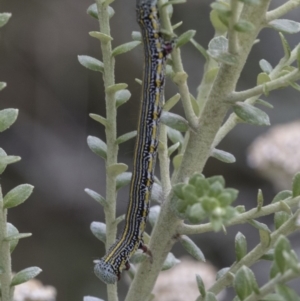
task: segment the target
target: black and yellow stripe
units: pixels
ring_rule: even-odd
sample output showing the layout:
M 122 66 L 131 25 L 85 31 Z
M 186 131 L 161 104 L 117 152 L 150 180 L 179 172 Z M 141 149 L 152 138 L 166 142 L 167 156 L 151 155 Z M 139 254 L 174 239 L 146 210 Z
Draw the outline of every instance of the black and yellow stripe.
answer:
M 157 0 L 137 0 L 137 20 L 141 28 L 144 47 L 145 62 L 144 66 L 143 79 L 142 99 L 137 134 L 134 158 L 134 166 L 130 190 L 129 203 L 125 220 L 125 226 L 120 237 L 111 247 L 105 256 L 96 263 L 94 270 L 96 275 L 105 283 L 112 284 L 118 280 L 123 269 L 129 269 L 129 257 L 139 248 L 146 249 L 143 243 L 143 235 L 149 210 L 149 205 L 154 173 L 158 142 L 159 128 L 159 123 L 162 107 L 166 57 L 171 50 L 170 43 L 164 41 L 161 35 L 158 10 L 157 5 Z

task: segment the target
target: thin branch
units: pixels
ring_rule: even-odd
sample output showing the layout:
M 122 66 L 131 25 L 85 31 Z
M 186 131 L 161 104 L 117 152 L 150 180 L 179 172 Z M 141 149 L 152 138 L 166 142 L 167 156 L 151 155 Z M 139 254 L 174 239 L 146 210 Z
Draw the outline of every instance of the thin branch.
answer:
M 186 119 L 188 120 L 189 124 L 192 129 L 196 129 L 198 126 L 198 119 L 194 112 L 191 102 L 189 89 L 187 83 L 187 75 L 184 70 L 181 58 L 181 53 L 179 48 L 174 48 L 171 54 L 175 75 L 173 79 L 178 86 L 178 90 L 180 94 Z M 164 29 L 174 35 L 172 25 L 168 13 L 167 6 L 161 10 L 161 17 Z M 163 1 L 160 1 L 160 4 L 163 4 Z
M 300 6 L 300 0 L 289 0 L 289 1 L 275 9 L 271 11 L 267 12 L 266 17 L 266 23 L 268 23 L 271 21 L 279 18 L 295 8 Z
M 253 88 L 239 92 L 234 92 L 225 100 L 232 103 L 245 100 L 246 99 L 264 93 L 264 91 L 271 91 L 279 88 L 284 87 L 289 85 L 289 82 L 293 82 L 299 80 L 300 78 L 300 71 L 296 69 L 288 74 L 266 83 L 265 84 L 259 85 Z
M 116 119 L 117 113 L 115 96 L 115 92 L 106 92 L 105 98 L 106 104 L 106 111 L 107 125 L 105 129 L 106 133 L 107 155 L 106 168 L 116 163 L 117 163 L 118 145 L 116 142 L 117 134 Z M 114 224 L 116 213 L 116 201 L 117 195 L 115 187 L 116 187 L 116 177 L 110 175 L 106 171 L 106 196 L 107 206 L 104 208 L 106 225 L 106 251 L 112 245 L 116 238 L 117 226 L 115 222 Z M 103 58 L 104 72 L 103 76 L 105 92 L 107 88 L 115 84 L 114 72 L 115 64 L 115 60 L 112 55 L 112 46 L 110 41 L 101 41 L 101 47 Z M 100 0 L 96 0 L 100 30 L 103 33 L 110 36 L 110 31 L 109 16 L 107 4 Z M 108 285 L 107 287 L 108 301 L 118 301 L 117 285 Z
M 300 212 L 300 209 L 298 209 L 289 220 L 288 220 L 279 228 L 271 234 L 270 239 L 270 243 L 268 247 L 266 247 L 261 244 L 259 244 L 253 249 L 244 257 L 238 262 L 235 262 L 227 272 L 213 284 L 209 291 L 215 294 L 217 294 L 232 283 L 234 277 L 231 276 L 231 274 L 235 274 L 243 265 L 250 267 L 262 257 L 265 253 L 267 251 L 273 247 L 280 235 L 288 235 L 296 230 L 297 228 L 295 221 L 297 219 Z
M 231 219 L 225 226 L 228 227 L 238 224 L 242 224 L 247 222 L 248 220 L 253 219 L 272 214 L 281 210 L 282 210 L 281 204 L 279 202 L 262 207 L 258 212 L 256 207 Z M 183 224 L 178 227 L 178 234 L 183 235 L 190 235 L 203 233 L 213 231 L 212 223 L 207 223 L 205 224 L 195 225 L 191 225 Z M 300 199 L 300 195 L 298 197 L 285 201 L 288 206 L 293 207 L 299 205 Z

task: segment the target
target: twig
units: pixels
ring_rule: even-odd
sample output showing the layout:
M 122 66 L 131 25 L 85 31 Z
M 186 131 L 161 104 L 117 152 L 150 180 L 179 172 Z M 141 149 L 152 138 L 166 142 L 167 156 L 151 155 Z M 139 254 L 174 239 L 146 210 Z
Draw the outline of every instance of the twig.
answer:
M 300 0 L 289 0 L 289 1 L 275 9 L 271 11 L 267 12 L 266 17 L 266 23 L 268 23 L 273 20 L 277 19 L 286 14 L 290 11 L 299 6 L 300 6 Z
M 284 87 L 289 85 L 289 82 L 293 82 L 299 80 L 300 78 L 300 71 L 296 69 L 288 74 L 271 81 L 255 87 L 250 89 L 239 92 L 234 92 L 225 100 L 232 103 L 244 100 L 248 98 L 256 96 L 261 94 L 265 91 L 271 91 L 279 88 Z
M 225 226 L 228 227 L 238 224 L 246 223 L 249 219 L 253 219 L 272 214 L 281 210 L 281 205 L 279 202 L 272 204 L 263 207 L 258 212 L 256 207 L 244 213 L 238 215 L 230 220 Z M 195 225 L 191 225 L 183 224 L 178 227 L 178 234 L 183 235 L 190 235 L 203 233 L 208 232 L 213 230 L 211 223 L 204 223 L 206 224 Z M 300 196 L 295 198 L 285 201 L 288 206 L 293 207 L 298 205 L 300 201 Z
M 112 46 L 110 41 L 101 41 L 101 48 L 103 56 L 104 73 L 103 75 L 105 91 L 107 125 L 105 129 L 106 133 L 107 155 L 106 168 L 116 163 L 117 163 L 118 145 L 116 142 L 116 114 L 117 116 L 116 106 L 115 93 L 107 93 L 107 88 L 115 84 L 114 74 L 115 60 L 112 55 Z M 116 201 L 117 195 L 115 187 L 116 187 L 116 177 L 110 175 L 106 171 L 106 196 L 107 206 L 104 208 L 106 225 L 106 250 L 115 242 L 117 227 L 114 222 L 116 211 Z M 102 0 L 96 0 L 98 12 L 98 16 L 100 27 L 100 31 L 110 37 L 110 31 L 109 16 L 107 6 Z M 117 285 L 107 285 L 108 301 L 118 301 L 117 289 Z

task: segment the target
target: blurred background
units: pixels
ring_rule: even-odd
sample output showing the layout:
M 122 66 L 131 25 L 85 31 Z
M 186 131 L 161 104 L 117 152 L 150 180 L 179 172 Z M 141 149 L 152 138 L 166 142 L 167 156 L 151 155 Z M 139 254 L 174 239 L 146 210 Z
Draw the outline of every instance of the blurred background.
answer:
M 104 220 L 102 208 L 83 191 L 86 187 L 105 195 L 104 161 L 91 152 L 86 143 L 87 135 L 93 135 L 105 140 L 103 126 L 88 117 L 89 112 L 105 116 L 105 106 L 102 77 L 100 73 L 85 69 L 78 63 L 77 55 L 88 55 L 102 59 L 98 40 L 90 37 L 87 32 L 99 30 L 98 22 L 85 13 L 92 0 L 82 1 L 1 0 L 0 11 L 13 13 L 10 22 L 0 30 L 0 80 L 9 84 L 0 94 L 2 108 L 16 108 L 20 109 L 17 121 L 11 128 L 0 135 L 0 146 L 10 155 L 22 156 L 21 162 L 9 166 L 1 178 L 3 193 L 24 182 L 35 186 L 34 192 L 26 203 L 9 211 L 8 220 L 22 232 L 32 232 L 34 236 L 20 241 L 13 255 L 13 270 L 18 271 L 29 266 L 40 266 L 44 271 L 37 277 L 46 284 L 53 285 L 58 291 L 57 300 L 81 301 L 84 295 L 91 295 L 106 299 L 106 287 L 93 275 L 93 260 L 104 255 L 104 245 L 90 233 L 90 222 Z M 242 124 L 236 127 L 220 145 L 220 149 L 233 153 L 238 161 L 234 164 L 226 164 L 210 158 L 204 172 L 206 176 L 221 174 L 225 176 L 227 186 L 241 190 L 236 204 L 244 204 L 248 209 L 256 205 L 257 189 L 262 188 L 266 204 L 270 202 L 277 191 L 273 184 L 261 176 L 247 164 L 247 150 L 254 138 L 268 131 L 268 127 L 258 127 Z M 140 86 L 133 80 L 141 77 L 143 60 L 141 46 L 116 58 L 116 82 L 126 82 L 132 94 L 130 101 L 118 109 L 118 135 L 135 130 L 139 104 Z M 218 233 L 194 237 L 209 261 L 219 269 L 230 265 L 234 260 L 234 238 L 239 228 L 247 238 L 249 251 L 259 242 L 258 232 L 249 226 L 228 228 L 228 234 Z M 195 39 L 206 48 L 214 32 L 209 20 L 210 0 L 190 0 L 186 4 L 174 6 L 173 24 L 183 20 L 183 25 L 175 31 L 178 35 L 189 29 L 198 30 Z M 258 61 L 265 58 L 274 66 L 284 54 L 278 33 L 270 29 L 264 29 L 260 35 L 260 42 L 254 46 L 238 85 L 238 90 L 253 87 L 256 83 L 256 77 L 260 70 Z M 270 93 L 267 99 L 274 105 L 274 109 L 263 109 L 269 114 L 272 125 L 286 123 L 300 118 L 299 92 L 290 88 Z M 139 30 L 135 18 L 135 1 L 115 1 L 112 5 L 116 13 L 110 21 L 114 47 L 131 40 L 131 32 Z M 188 43 L 182 49 L 184 67 L 189 75 L 188 81 L 191 93 L 195 95 L 202 75 L 204 59 L 192 45 Z M 119 161 L 132 166 L 134 140 L 120 146 Z M 118 214 L 124 214 L 128 198 L 128 188 L 123 188 L 118 195 Z M 254 265 L 261 285 L 267 280 L 269 271 L 268 263 Z M 299 42 L 300 34 L 286 36 L 292 48 Z M 177 91 L 175 85 L 167 81 L 166 99 Z M 300 10 L 296 9 L 284 17 L 300 21 Z M 183 249 L 176 244 L 173 252 L 177 256 L 184 254 Z M 125 281 L 119 283 L 121 293 L 125 294 L 127 287 Z M 272 8 L 285 2 L 281 0 L 272 0 Z M 260 219 L 272 227 L 273 218 Z M 181 103 L 173 111 L 183 115 Z M 294 235 L 293 239 L 295 248 L 300 248 L 299 238 L 297 243 Z

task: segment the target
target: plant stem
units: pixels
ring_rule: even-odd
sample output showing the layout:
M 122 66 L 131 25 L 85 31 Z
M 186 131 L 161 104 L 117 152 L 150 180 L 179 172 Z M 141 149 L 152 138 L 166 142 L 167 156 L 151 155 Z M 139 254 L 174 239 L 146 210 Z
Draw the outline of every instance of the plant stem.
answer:
M 187 77 L 188 77 L 183 68 L 181 57 L 180 48 L 174 48 L 171 54 L 173 65 L 173 69 L 175 73 L 174 80 L 178 86 L 179 93 L 180 93 L 186 119 L 187 119 L 191 128 L 197 128 L 198 121 L 191 104 L 190 95 L 189 89 L 187 83 Z M 161 18 L 163 26 L 168 32 L 173 33 L 171 22 L 168 13 L 167 9 L 166 7 L 161 10 Z M 160 0 L 161 5 L 165 3 L 165 0 Z
M 110 41 L 101 41 L 101 48 L 103 56 L 104 71 L 103 75 L 105 92 L 106 110 L 106 114 L 107 124 L 105 128 L 106 133 L 107 153 L 106 170 L 113 164 L 117 163 L 118 145 L 116 142 L 116 118 L 117 114 L 115 96 L 115 92 L 107 92 L 107 88 L 115 84 L 114 72 L 115 60 L 111 54 L 112 52 L 112 46 Z M 117 225 L 114 223 L 116 211 L 116 200 L 117 196 L 116 189 L 116 176 L 113 176 L 106 172 L 106 196 L 107 206 L 104 208 L 106 225 L 106 251 L 112 245 L 116 237 Z M 100 27 L 100 31 L 106 35 L 110 36 L 109 14 L 107 9 L 108 5 L 104 3 L 100 0 L 96 0 L 98 12 L 98 16 Z M 118 301 L 117 289 L 117 285 L 107 285 L 108 301 Z
M 262 244 L 259 244 L 244 257 L 238 262 L 235 262 L 231 267 L 222 277 L 217 280 L 209 290 L 211 292 L 217 295 L 220 292 L 227 286 L 231 285 L 232 281 L 234 277 L 228 275 L 234 274 L 244 265 L 249 267 L 259 260 L 262 255 L 267 251 L 272 248 L 275 243 L 280 235 L 287 235 L 291 233 L 297 229 L 296 223 L 295 222 L 300 212 L 300 209 L 298 209 L 289 220 L 288 220 L 278 229 L 272 233 L 270 238 L 270 243 L 268 247 L 263 246 Z
M 0 185 L 0 243 L 1 241 L 0 250 L 0 262 L 1 268 L 4 272 L 0 274 L 1 290 L 1 301 L 11 301 L 13 296 L 12 295 L 13 291 L 10 285 L 12 276 L 11 269 L 11 264 L 10 245 L 9 241 L 4 240 L 7 235 L 7 209 L 3 209 L 3 200 L 2 191 Z
M 279 18 L 300 5 L 300 0 L 290 0 L 286 2 L 286 3 L 271 11 L 267 12 L 266 17 L 266 23 L 268 23 L 271 21 Z
M 239 45 L 238 44 L 238 37 L 237 32 L 234 28 L 234 25 L 238 22 L 239 16 L 239 1 L 237 0 L 231 0 L 231 15 L 229 20 L 228 39 L 228 52 L 232 54 L 237 54 L 238 52 Z
M 282 206 L 279 202 L 262 207 L 258 212 L 256 207 L 231 219 L 225 227 L 233 226 L 233 225 L 246 223 L 249 219 L 255 219 L 264 216 L 269 215 L 282 210 Z M 178 232 L 181 236 L 183 234 L 186 235 L 190 235 L 203 233 L 208 232 L 213 230 L 211 223 L 206 223 L 199 225 L 189 225 L 183 224 L 178 228 Z M 299 205 L 300 200 L 300 196 L 292 199 L 286 200 L 285 203 L 290 207 L 294 207 Z

